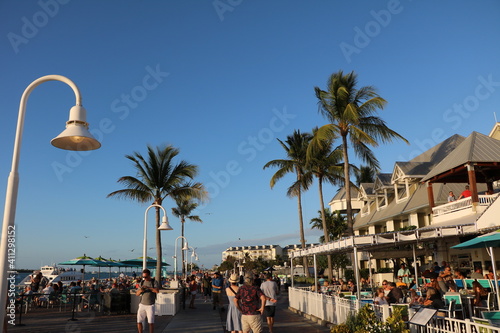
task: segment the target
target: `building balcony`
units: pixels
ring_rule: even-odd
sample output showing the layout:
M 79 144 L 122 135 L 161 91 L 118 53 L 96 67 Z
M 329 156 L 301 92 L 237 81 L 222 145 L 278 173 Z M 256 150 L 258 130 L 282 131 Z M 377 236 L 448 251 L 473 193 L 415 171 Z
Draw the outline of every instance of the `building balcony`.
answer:
M 439 224 L 459 219 L 461 220 L 470 216 L 472 222 L 474 222 L 474 217 L 478 217 L 482 213 L 497 199 L 499 193 L 491 195 L 479 195 L 479 203 L 475 206 L 473 205 L 471 197 L 465 198 L 441 205 L 432 208 L 432 213 L 433 219 L 432 224 Z

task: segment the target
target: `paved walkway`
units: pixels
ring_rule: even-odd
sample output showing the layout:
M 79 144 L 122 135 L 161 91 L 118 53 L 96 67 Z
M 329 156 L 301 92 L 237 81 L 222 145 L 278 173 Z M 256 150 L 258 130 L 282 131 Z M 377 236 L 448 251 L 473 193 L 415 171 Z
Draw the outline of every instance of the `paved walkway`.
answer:
M 60 312 L 58 308 L 52 309 L 36 308 L 31 310 L 27 314 L 22 316 L 21 321 L 24 326 L 17 326 L 8 325 L 8 332 L 39 333 L 98 333 L 107 332 L 136 333 L 136 314 L 105 315 L 91 311 L 76 312 L 74 318 L 78 320 L 71 321 L 72 313 L 68 310 Z M 192 332 L 201 333 L 225 333 L 226 311 L 213 310 L 211 303 L 205 303 L 201 297 L 195 301 L 196 309 L 188 309 L 182 310 L 175 316 L 156 316 L 155 321 L 155 332 L 178 333 L 188 333 Z M 329 329 L 312 322 L 288 310 L 288 293 L 283 293 L 278 299 L 278 307 L 276 312 L 274 333 L 296 332 L 307 333 L 328 333 Z M 223 296 L 224 302 L 224 307 L 227 311 L 227 298 Z M 265 322 L 263 333 L 269 332 Z M 19 317 L 16 317 L 16 324 L 19 324 Z M 145 332 L 149 332 L 146 327 Z

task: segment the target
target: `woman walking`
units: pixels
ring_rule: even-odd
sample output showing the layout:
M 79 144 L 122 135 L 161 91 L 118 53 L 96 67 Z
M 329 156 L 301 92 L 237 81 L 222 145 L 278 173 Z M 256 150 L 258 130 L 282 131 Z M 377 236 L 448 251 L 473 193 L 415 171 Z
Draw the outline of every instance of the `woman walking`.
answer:
M 188 278 L 189 280 L 189 284 L 188 284 L 191 297 L 191 298 L 189 306 L 190 309 L 195 309 L 194 304 L 194 303 L 198 289 L 198 285 L 196 279 L 196 278 L 193 274 L 190 279 Z
M 235 304 L 233 300 L 235 296 L 239 289 L 238 285 L 239 277 L 235 274 L 231 274 L 229 279 L 230 285 L 226 289 L 226 294 L 228 298 L 229 302 L 228 313 L 227 311 L 226 329 L 232 333 L 236 333 L 241 332 L 242 328 L 241 323 L 241 312 L 237 309 Z

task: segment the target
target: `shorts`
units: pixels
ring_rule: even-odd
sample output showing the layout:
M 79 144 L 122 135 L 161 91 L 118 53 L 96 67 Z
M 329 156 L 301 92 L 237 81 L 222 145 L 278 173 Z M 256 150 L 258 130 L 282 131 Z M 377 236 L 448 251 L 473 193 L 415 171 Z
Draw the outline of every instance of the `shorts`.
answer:
M 191 291 L 191 295 L 196 295 L 197 293 L 197 291 Z
M 275 315 L 276 306 L 265 306 L 263 313 L 263 316 L 266 317 L 274 317 Z
M 262 320 L 260 315 L 242 315 L 241 318 L 242 330 L 245 332 L 250 332 L 250 328 L 254 333 L 261 333 L 262 331 Z
M 138 310 L 137 313 L 137 323 L 141 323 L 145 322 L 146 318 L 149 324 L 153 324 L 155 319 L 155 306 L 154 304 L 150 305 L 139 304 Z

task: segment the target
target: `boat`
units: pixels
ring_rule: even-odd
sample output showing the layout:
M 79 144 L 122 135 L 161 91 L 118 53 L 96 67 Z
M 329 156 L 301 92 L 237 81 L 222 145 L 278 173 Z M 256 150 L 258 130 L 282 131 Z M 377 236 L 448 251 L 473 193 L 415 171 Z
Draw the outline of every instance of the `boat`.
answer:
M 42 266 L 40 270 L 36 270 L 32 273 L 25 277 L 19 284 L 19 286 L 25 286 L 31 284 L 31 277 L 35 275 L 39 272 L 41 272 L 44 279 L 49 283 L 57 283 L 60 281 L 65 285 L 78 281 L 83 279 L 83 273 L 74 269 L 66 269 L 53 265 L 46 265 Z

